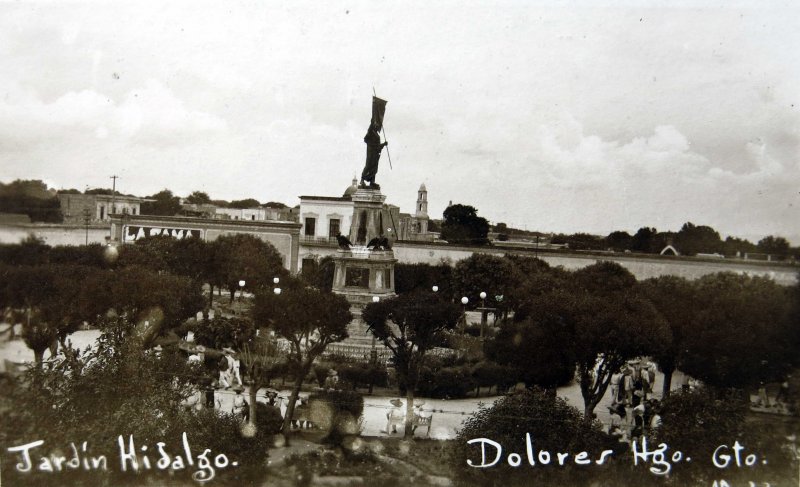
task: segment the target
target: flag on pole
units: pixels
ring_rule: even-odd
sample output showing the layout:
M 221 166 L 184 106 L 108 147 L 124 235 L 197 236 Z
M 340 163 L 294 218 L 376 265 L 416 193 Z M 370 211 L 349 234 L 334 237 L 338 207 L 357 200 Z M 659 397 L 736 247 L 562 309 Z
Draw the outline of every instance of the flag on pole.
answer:
M 371 122 L 373 126 L 376 126 L 378 132 L 382 130 L 384 117 L 386 106 L 387 101 L 373 96 L 372 111 L 372 117 Z

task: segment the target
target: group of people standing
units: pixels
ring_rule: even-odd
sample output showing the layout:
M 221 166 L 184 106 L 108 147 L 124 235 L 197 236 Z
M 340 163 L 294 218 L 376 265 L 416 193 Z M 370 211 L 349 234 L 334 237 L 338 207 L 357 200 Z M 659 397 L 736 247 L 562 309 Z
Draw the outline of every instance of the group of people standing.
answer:
M 654 390 L 656 375 L 656 367 L 654 363 L 648 361 L 644 362 L 631 361 L 618 372 L 612 375 L 610 386 L 611 390 L 612 402 L 608 408 L 611 418 L 609 433 L 617 437 L 623 442 L 629 442 L 640 439 L 644 436 L 650 436 L 661 424 L 662 407 L 657 399 L 650 397 Z

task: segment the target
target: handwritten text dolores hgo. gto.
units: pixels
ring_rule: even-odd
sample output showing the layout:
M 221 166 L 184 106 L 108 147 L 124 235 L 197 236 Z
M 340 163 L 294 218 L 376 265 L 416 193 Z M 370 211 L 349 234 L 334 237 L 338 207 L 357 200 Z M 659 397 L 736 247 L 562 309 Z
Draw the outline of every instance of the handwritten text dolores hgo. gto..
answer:
M 656 449 L 649 449 L 646 438 L 640 442 L 634 441 L 631 446 L 631 451 L 634 461 L 634 465 L 649 464 L 649 471 L 655 475 L 663 476 L 669 474 L 675 464 L 692 461 L 691 457 L 685 457 L 681 451 L 677 450 L 670 452 L 667 443 L 660 443 Z M 526 433 L 525 441 L 526 447 L 525 456 L 529 466 L 544 465 L 554 465 L 563 466 L 569 463 L 585 466 L 594 464 L 601 465 L 614 454 L 614 450 L 603 450 L 597 458 L 593 459 L 584 451 L 574 454 L 566 452 L 557 452 L 553 454 L 546 450 L 534 450 L 531 434 Z M 746 452 L 744 447 L 736 440 L 730 448 L 727 444 L 720 445 L 712 452 L 711 459 L 713 466 L 719 469 L 734 468 L 752 468 L 762 464 L 767 464 L 766 458 L 759 458 L 759 454 Z M 501 444 L 488 438 L 467 440 L 467 444 L 479 444 L 481 448 L 481 463 L 467 459 L 467 465 L 477 468 L 488 468 L 497 465 L 502 458 L 503 448 Z M 512 467 L 519 467 L 524 462 L 521 454 L 513 452 L 506 456 L 507 463 Z M 491 452 L 487 452 L 487 447 L 494 448 L 494 458 L 491 460 Z
M 178 471 L 188 468 L 194 468 L 192 479 L 200 483 L 205 483 L 215 478 L 217 470 L 239 465 L 235 460 L 231 462 L 223 452 L 213 456 L 211 449 L 205 449 L 202 453 L 195 455 L 192 451 L 186 432 L 182 436 L 183 454 L 170 455 L 164 442 L 158 442 L 155 448 L 156 456 L 151 461 L 147 445 L 135 446 L 133 435 L 129 435 L 127 445 L 122 435 L 118 437 L 118 454 L 121 471 L 136 473 L 149 470 Z M 99 471 L 108 471 L 109 467 L 106 455 L 91 455 L 87 447 L 87 442 L 82 442 L 80 449 L 74 442 L 69 444 L 73 455 L 69 457 L 51 452 L 46 455 L 37 454 L 37 459 L 33 459 L 32 452 L 44 444 L 43 439 L 34 442 L 7 448 L 9 452 L 19 454 L 19 462 L 14 466 L 18 472 L 27 473 L 34 471 L 49 473 L 56 473 L 68 470 Z

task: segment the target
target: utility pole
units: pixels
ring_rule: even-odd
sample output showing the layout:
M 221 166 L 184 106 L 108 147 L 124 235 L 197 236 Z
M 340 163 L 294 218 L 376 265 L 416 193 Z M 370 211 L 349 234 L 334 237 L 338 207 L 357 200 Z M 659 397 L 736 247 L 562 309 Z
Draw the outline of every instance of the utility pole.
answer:
M 111 178 L 113 182 L 112 185 L 112 203 L 110 211 L 108 212 L 109 216 L 110 225 L 109 230 L 110 234 L 109 235 L 109 240 L 113 240 L 113 221 L 111 220 L 111 216 L 112 212 L 115 212 L 115 199 L 116 193 L 115 189 L 116 183 L 116 179 L 120 177 L 116 175 L 112 175 Z
M 91 218 L 91 213 L 89 209 L 90 208 L 84 208 L 83 213 L 83 218 L 85 226 L 86 235 L 85 240 L 85 245 L 88 245 L 88 231 L 89 225 Z

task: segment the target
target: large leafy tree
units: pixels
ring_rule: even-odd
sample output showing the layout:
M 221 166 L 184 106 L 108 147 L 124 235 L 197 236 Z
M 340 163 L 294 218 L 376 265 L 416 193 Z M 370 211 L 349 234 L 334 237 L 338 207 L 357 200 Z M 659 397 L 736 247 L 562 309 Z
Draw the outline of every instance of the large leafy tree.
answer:
M 417 290 L 426 290 L 430 291 L 435 285 L 441 295 L 449 298 L 455 296 L 452 285 L 452 281 L 453 267 L 444 263 L 433 265 L 425 263 L 398 263 L 395 267 L 395 290 L 399 295 Z
M 485 254 L 475 253 L 468 258 L 458 261 L 453 271 L 453 285 L 456 298 L 467 297 L 471 306 L 484 304 L 489 307 L 502 309 L 505 305 L 505 296 L 509 296 L 513 281 L 513 270 L 511 262 L 503 258 Z M 480 292 L 486 292 L 487 296 L 485 300 L 480 300 Z
M 483 245 L 489 242 L 487 238 L 489 228 L 489 224 L 487 220 L 477 215 L 477 211 L 474 207 L 467 205 L 455 204 L 446 208 L 443 215 L 444 219 L 441 229 L 441 238 L 451 243 L 455 243 L 473 245 Z
M 251 198 L 240 200 L 234 200 L 229 203 L 230 208 L 244 209 L 251 208 L 255 208 L 261 206 L 260 202 L 258 200 Z
M 179 326 L 202 309 L 204 302 L 200 286 L 196 281 L 180 276 L 157 272 L 137 266 L 131 266 L 120 269 L 94 274 L 84 281 L 82 286 L 88 296 L 92 296 L 93 302 L 109 319 L 101 321 L 101 327 L 114 330 L 121 335 L 140 335 L 145 348 L 152 346 L 156 338 Z
M 194 339 L 196 343 L 216 349 L 221 349 L 224 347 L 232 347 L 235 349 L 240 350 L 249 343 L 256 337 L 256 330 L 251 320 L 232 317 L 216 317 L 211 320 L 204 320 L 198 323 L 194 332 Z
M 213 259 L 210 265 L 212 272 L 212 284 L 223 285 L 229 289 L 232 303 L 239 281 L 245 280 L 245 289 L 253 291 L 272 282 L 273 277 L 285 278 L 288 274 L 283 265 L 283 259 L 274 246 L 252 235 L 246 234 L 237 234 L 233 235 L 223 235 L 213 242 Z
M 211 199 L 207 193 L 200 191 L 194 191 L 186 198 L 186 202 L 192 204 L 207 204 L 211 203 Z
M 723 243 L 718 232 L 709 226 L 699 225 L 695 225 L 690 222 L 686 222 L 682 227 L 675 237 L 678 248 L 683 254 L 692 255 L 699 253 L 709 253 L 722 252 L 724 249 Z
M 662 348 L 654 357 L 664 375 L 662 396 L 667 397 L 670 393 L 672 376 L 676 368 L 680 367 L 682 358 L 685 354 L 687 331 L 693 324 L 693 319 L 697 310 L 697 292 L 692 283 L 683 278 L 675 276 L 659 276 L 661 277 L 648 279 L 642 283 L 641 288 L 644 296 L 651 302 L 666 321 L 670 329 L 672 340 Z
M 545 293 L 562 288 L 569 276 L 567 272 L 560 268 L 551 268 L 547 262 L 537 258 L 509 255 L 503 258 L 510 264 L 512 272 L 508 280 L 508 291 L 503 297 L 500 308 L 506 312 L 514 311 L 514 319 L 521 322 L 526 316 L 526 304 L 531 302 L 531 300 Z
M 51 247 L 47 245 L 40 239 L 33 235 L 29 235 L 18 244 L 4 244 L 0 245 L 0 262 L 12 265 L 37 265 L 49 262 Z
M 605 240 L 606 246 L 616 251 L 621 251 L 630 250 L 633 238 L 628 232 L 622 231 L 614 231 L 607 236 Z
M 649 301 L 640 296 L 634 276 L 620 265 L 612 262 L 600 262 L 573 272 L 575 299 L 571 302 L 562 301 L 563 308 L 561 315 L 567 317 L 574 323 L 575 329 L 572 342 L 576 357 L 579 381 L 583 398 L 586 418 L 590 419 L 595 408 L 607 391 L 612 375 L 621 369 L 626 361 L 641 356 L 655 354 L 670 343 L 671 339 L 669 327 L 663 318 Z
M 658 237 L 657 238 L 658 233 L 655 228 L 645 227 L 641 227 L 634 235 L 631 239 L 630 245 L 630 249 L 635 252 L 650 253 L 656 253 L 660 251 Z
M 81 266 L 52 265 L 30 266 L 4 266 L 0 267 L 2 279 L 0 287 L 0 307 L 14 310 L 13 319 L 22 325 L 22 336 L 29 348 L 33 350 L 36 364 L 41 366 L 44 352 L 49 348 L 54 352 L 57 348 L 57 342 L 76 330 L 84 320 L 90 320 L 98 313 L 99 309 L 82 284 L 88 279 L 100 273 L 99 270 Z
M 290 349 L 288 358 L 294 367 L 295 382 L 292 389 L 283 426 L 284 433 L 288 433 L 296 401 L 304 379 L 308 375 L 315 360 L 322 355 L 328 345 L 348 338 L 347 325 L 352 319 L 347 300 L 342 296 L 299 285 L 285 287 L 280 295 L 268 290 L 257 293 L 253 309 L 253 319 L 258 326 L 269 326 L 281 337 L 288 341 Z
M 285 363 L 285 358 L 275 341 L 263 338 L 253 338 L 243 345 L 240 353 L 241 361 L 245 367 L 250 381 L 249 394 L 250 398 L 249 407 L 250 414 L 249 419 L 250 424 L 254 426 L 258 424 L 257 419 L 258 409 L 256 405 L 257 393 L 262 387 L 267 386 L 275 374 L 276 369 Z
M 513 372 L 514 378 L 522 382 L 529 388 L 538 386 L 555 394 L 556 388 L 568 383 L 573 379 L 575 370 L 575 357 L 572 347 L 564 345 L 570 343 L 575 328 L 559 315 L 547 313 L 544 308 L 552 301 L 539 301 L 543 306 L 536 318 L 504 325 L 496 337 L 486 342 L 485 347 L 486 357 L 499 364 L 508 366 Z
M 414 396 L 418 385 L 420 369 L 424 364 L 427 352 L 440 342 L 442 332 L 453 329 L 459 320 L 462 312 L 460 306 L 444 299 L 436 293 L 428 291 L 419 291 L 402 295 L 382 301 L 368 304 L 363 311 L 362 316 L 373 335 L 390 350 L 394 358 L 394 365 L 400 380 L 406 391 L 406 414 L 405 437 L 412 436 L 412 425 Z
M 797 324 L 788 319 L 791 307 L 790 294 L 793 288 L 784 288 L 768 278 L 743 276 L 731 273 L 720 273 L 702 277 L 696 282 L 698 307 L 693 320 L 684 337 L 686 348 L 685 356 L 682 361 L 684 371 L 712 386 L 742 388 L 754 385 L 761 381 L 779 379 L 788 371 L 796 360 L 797 351 L 793 347 Z
M 788 255 L 790 248 L 789 242 L 784 238 L 770 235 L 760 240 L 757 245 L 758 250 L 761 252 L 773 255 L 783 258 Z
M 63 219 L 59 201 L 48 189 L 45 183 L 39 180 L 16 180 L 7 184 L 0 183 L 0 213 L 13 213 L 26 214 L 34 222 L 61 223 Z
M 173 216 L 180 213 L 182 208 L 180 204 L 180 198 L 176 196 L 168 189 L 165 189 L 157 193 L 148 197 L 147 199 L 151 199 L 155 201 L 146 201 L 141 204 L 141 213 L 145 215 L 158 215 Z

